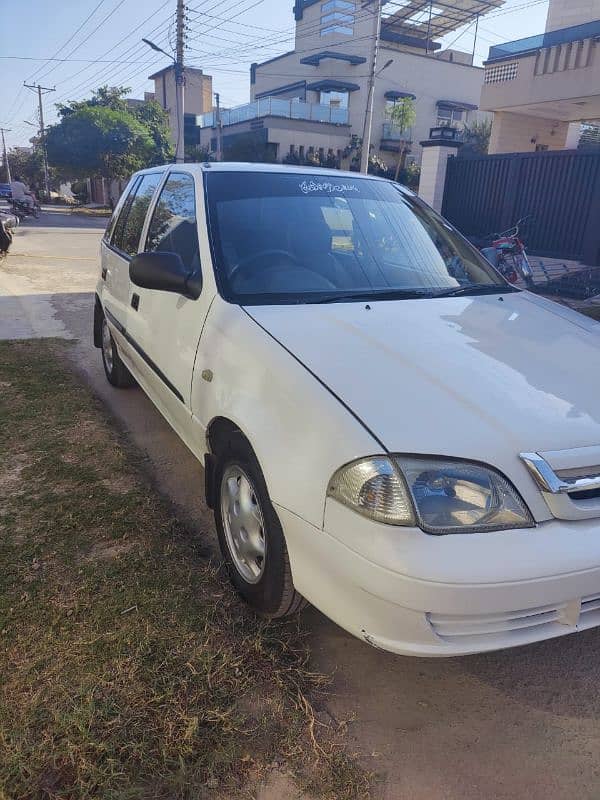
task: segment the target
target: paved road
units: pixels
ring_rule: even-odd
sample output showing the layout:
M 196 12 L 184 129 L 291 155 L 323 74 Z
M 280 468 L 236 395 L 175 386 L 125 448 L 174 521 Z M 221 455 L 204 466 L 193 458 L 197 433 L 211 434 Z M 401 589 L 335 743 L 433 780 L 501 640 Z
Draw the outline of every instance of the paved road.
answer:
M 600 795 L 600 630 L 498 654 L 449 660 L 413 660 L 378 652 L 346 634 L 311 608 L 303 614 L 317 666 L 337 671 L 329 710 L 337 719 L 354 718 L 348 729 L 366 765 L 383 776 L 376 793 L 377 800 L 485 800 L 524 798 L 528 800 L 598 799 Z M 182 515 L 214 547 L 213 521 L 202 504 L 202 470 L 139 390 L 115 391 L 105 383 L 98 354 L 91 344 L 91 311 L 97 268 L 96 255 L 104 221 L 89 221 L 59 213 L 47 213 L 36 223 L 28 223 L 19 230 L 10 259 L 0 263 L 0 338 L 38 335 L 58 335 L 73 339 L 73 362 L 143 450 L 157 485 L 171 497 Z

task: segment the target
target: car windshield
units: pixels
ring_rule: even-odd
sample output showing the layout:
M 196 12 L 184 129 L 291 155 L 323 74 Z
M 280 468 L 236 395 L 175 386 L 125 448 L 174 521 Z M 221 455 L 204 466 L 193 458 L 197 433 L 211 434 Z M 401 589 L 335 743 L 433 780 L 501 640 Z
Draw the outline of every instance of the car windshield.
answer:
M 344 175 L 259 172 L 208 172 L 206 186 L 211 243 L 220 291 L 227 300 L 243 304 L 312 303 L 405 298 L 510 291 L 510 286 L 474 248 L 455 232 L 449 224 L 417 198 L 391 182 Z

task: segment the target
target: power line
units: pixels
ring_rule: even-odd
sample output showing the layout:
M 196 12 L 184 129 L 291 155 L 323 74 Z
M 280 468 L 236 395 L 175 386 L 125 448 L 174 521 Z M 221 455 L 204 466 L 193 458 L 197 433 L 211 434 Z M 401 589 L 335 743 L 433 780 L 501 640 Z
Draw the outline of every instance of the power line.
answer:
M 69 58 L 83 46 L 117 11 L 127 0 L 120 0 L 117 4 L 102 20 L 73 50 L 69 54 Z M 42 78 L 45 78 L 57 68 L 56 65 L 43 73 Z
M 59 49 L 55 52 L 53 57 L 47 60 L 45 64 L 35 70 L 33 74 L 28 77 L 27 80 L 31 81 L 36 75 L 42 71 L 49 62 L 54 60 L 68 45 L 83 28 L 87 23 L 95 14 L 97 10 L 101 7 L 106 0 L 100 0 L 91 12 L 76 30 Z
M 127 61 L 120 59 L 107 60 L 97 59 L 68 59 L 70 58 L 60 59 L 56 58 L 48 59 L 31 57 L 17 56 L 12 56 L 0 55 L 0 59 L 34 61 L 53 61 L 63 63 L 83 63 L 94 64 L 98 63 L 115 64 L 141 64 L 143 60 Z

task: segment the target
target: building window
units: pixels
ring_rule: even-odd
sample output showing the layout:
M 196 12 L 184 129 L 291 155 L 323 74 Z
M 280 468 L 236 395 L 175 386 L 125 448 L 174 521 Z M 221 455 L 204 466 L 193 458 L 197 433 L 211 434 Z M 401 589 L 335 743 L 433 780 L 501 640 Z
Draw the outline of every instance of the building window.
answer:
M 465 119 L 465 111 L 461 109 L 453 109 L 441 106 L 437 111 L 437 127 L 452 126 L 458 123 L 461 124 Z
M 408 99 L 414 102 L 414 98 L 410 97 L 406 98 L 401 97 L 403 98 L 391 99 L 386 100 L 385 105 L 386 112 L 390 111 L 396 107 L 396 105 L 401 105 L 404 101 Z
M 304 157 L 304 145 L 300 145 L 299 148 L 299 156 L 302 160 Z
M 319 103 L 334 108 L 348 108 L 349 100 L 349 92 L 327 91 L 321 91 L 319 95 Z
M 329 12 L 338 11 L 346 12 L 355 10 L 355 3 L 348 0 L 330 0 L 322 4 L 321 8 L 321 12 L 324 14 Z
M 326 25 L 337 22 L 342 23 L 353 25 L 355 20 L 354 15 L 348 14 L 346 13 L 334 12 L 321 17 L 321 24 Z
M 290 155 L 294 155 L 295 153 L 295 146 L 294 144 L 290 144 L 290 148 L 289 149 Z
M 344 0 L 331 0 L 322 4 L 321 9 L 321 22 L 320 35 L 325 36 L 333 34 L 339 34 L 352 36 L 354 31 L 355 16 L 353 12 L 355 11 L 355 3 Z
M 323 36 L 334 34 L 340 34 L 349 36 L 353 36 L 353 28 L 337 25 L 333 25 L 321 29 L 320 35 Z

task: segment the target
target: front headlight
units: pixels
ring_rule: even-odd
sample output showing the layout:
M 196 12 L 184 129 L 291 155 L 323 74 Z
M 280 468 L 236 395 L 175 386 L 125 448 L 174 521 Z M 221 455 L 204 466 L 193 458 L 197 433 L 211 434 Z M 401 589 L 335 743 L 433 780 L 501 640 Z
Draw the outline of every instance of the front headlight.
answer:
M 531 527 L 535 524 L 526 505 L 510 482 L 492 468 L 465 461 L 404 456 L 381 456 L 358 460 L 339 469 L 330 481 L 327 494 L 355 511 L 376 521 L 392 525 L 411 526 L 418 524 L 424 531 L 434 534 L 465 533 Z

